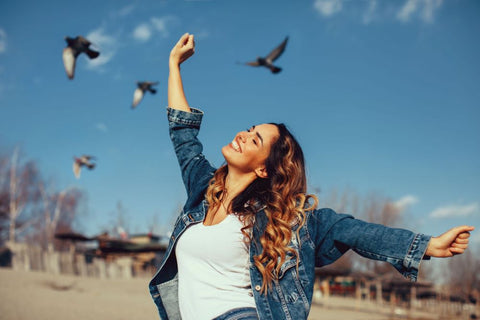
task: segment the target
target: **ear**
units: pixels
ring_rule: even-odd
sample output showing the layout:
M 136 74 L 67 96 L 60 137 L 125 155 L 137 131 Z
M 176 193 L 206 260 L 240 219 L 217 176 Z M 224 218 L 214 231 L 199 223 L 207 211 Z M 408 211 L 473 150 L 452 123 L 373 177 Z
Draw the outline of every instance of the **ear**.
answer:
M 255 172 L 257 176 L 257 177 L 262 178 L 267 178 L 268 176 L 268 174 L 265 166 L 261 166 L 263 167 L 258 167 L 255 171 Z

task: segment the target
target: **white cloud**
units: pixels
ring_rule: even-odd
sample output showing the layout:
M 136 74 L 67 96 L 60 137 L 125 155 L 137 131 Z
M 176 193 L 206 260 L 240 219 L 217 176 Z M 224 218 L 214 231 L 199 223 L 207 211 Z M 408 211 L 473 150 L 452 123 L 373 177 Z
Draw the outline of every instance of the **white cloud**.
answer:
M 167 37 L 169 33 L 168 32 L 167 27 L 167 23 L 170 19 L 169 17 L 157 18 L 153 17 L 155 18 L 151 18 L 151 22 L 156 31 L 160 32 L 164 37 Z
M 0 28 L 0 53 L 2 53 L 6 52 L 7 46 L 7 35 L 4 29 Z
M 95 125 L 96 129 L 97 129 L 102 132 L 106 133 L 108 130 L 107 126 L 106 125 L 106 124 L 99 122 L 101 123 L 98 123 Z
M 207 30 L 203 30 L 195 32 L 194 37 L 195 35 L 195 39 L 205 39 L 209 37 L 210 37 L 210 32 Z
M 128 5 L 122 8 L 118 11 L 118 15 L 123 17 L 129 15 L 135 9 L 135 5 L 131 4 L 133 5 Z
M 89 33 L 86 37 L 92 44 L 92 46 L 100 51 L 100 55 L 94 59 L 87 59 L 87 67 L 91 69 L 99 67 L 104 65 L 110 61 L 116 53 L 118 49 L 118 43 L 116 38 L 110 35 L 108 35 L 104 32 L 103 28 L 99 28 Z
M 168 27 L 166 26 L 176 19 L 170 16 L 166 16 L 164 17 L 153 17 L 147 22 L 141 23 L 135 28 L 133 32 L 133 36 L 136 40 L 144 42 L 148 41 L 155 33 L 160 33 L 163 38 L 168 37 L 169 33 Z
M 438 208 L 431 212 L 429 216 L 432 218 L 445 218 L 454 217 L 467 216 L 479 213 L 479 203 L 472 203 L 467 205 L 451 205 Z
M 442 4 L 443 0 L 424 0 L 425 4 L 424 9 L 422 12 L 421 16 L 423 21 L 425 22 L 432 23 L 433 21 L 433 15 L 435 10 L 439 8 Z
M 314 4 L 314 8 L 323 16 L 328 17 L 342 10 L 342 0 L 315 0 Z
M 152 32 L 150 26 L 144 23 L 142 23 L 134 29 L 133 33 L 133 37 L 138 40 L 144 42 L 148 41 L 150 38 L 152 34 Z
M 405 210 L 408 207 L 417 203 L 418 202 L 418 198 L 412 195 L 406 195 L 393 203 L 395 207 L 396 207 L 401 211 Z
M 432 23 L 434 18 L 433 17 L 434 13 L 442 4 L 444 0 L 407 0 L 403 6 L 397 14 L 397 18 L 403 22 L 408 22 L 414 14 L 418 13 L 423 21 L 428 23 Z
M 397 13 L 397 18 L 402 21 L 405 22 L 407 22 L 410 18 L 411 15 L 417 10 L 418 0 L 408 0 L 404 5 L 401 10 Z
M 377 0 L 370 0 L 366 11 L 363 16 L 363 18 L 362 20 L 364 24 L 369 24 L 373 19 L 377 6 Z

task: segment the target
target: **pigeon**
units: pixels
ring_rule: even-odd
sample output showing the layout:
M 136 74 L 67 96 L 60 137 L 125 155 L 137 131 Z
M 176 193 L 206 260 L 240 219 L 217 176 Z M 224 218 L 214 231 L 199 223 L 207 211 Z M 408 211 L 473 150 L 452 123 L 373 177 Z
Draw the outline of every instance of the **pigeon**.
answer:
M 94 160 L 96 158 L 95 157 L 88 155 L 82 155 L 80 158 L 74 157 L 73 170 L 75 176 L 78 180 L 80 178 L 81 168 L 82 167 L 84 166 L 91 170 L 95 167 L 95 163 L 90 162 L 90 160 Z
M 279 73 L 282 69 L 279 67 L 273 65 L 273 61 L 274 61 L 284 52 L 288 39 L 288 35 L 283 42 L 269 53 L 266 57 L 257 57 L 256 61 L 247 62 L 246 64 L 252 66 L 258 67 L 259 66 L 263 66 L 270 69 L 272 73 L 277 74 L 275 73 Z
M 75 68 L 76 60 L 79 54 L 83 52 L 91 59 L 97 58 L 100 53 L 89 48 L 91 43 L 85 38 L 81 36 L 77 36 L 76 38 L 65 37 L 67 45 L 63 50 L 63 59 L 64 65 L 68 78 L 72 80 L 74 77 Z
M 151 87 L 156 84 L 157 86 L 158 82 L 152 82 L 144 81 L 142 82 L 137 82 L 137 87 L 135 91 L 134 92 L 134 96 L 132 105 L 132 109 L 133 109 L 140 103 L 143 98 L 145 92 L 148 91 L 155 95 L 157 91 Z

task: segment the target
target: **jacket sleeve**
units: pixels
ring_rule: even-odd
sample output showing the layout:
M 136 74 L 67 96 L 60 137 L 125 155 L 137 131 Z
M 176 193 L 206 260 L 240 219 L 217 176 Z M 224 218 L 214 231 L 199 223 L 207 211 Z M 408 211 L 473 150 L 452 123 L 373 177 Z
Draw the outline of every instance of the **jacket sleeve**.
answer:
M 319 209 L 308 216 L 307 229 L 315 245 L 315 263 L 317 267 L 323 266 L 332 263 L 350 248 L 366 258 L 389 262 L 405 277 L 411 281 L 416 281 L 420 263 L 426 251 L 430 236 L 419 234 L 403 229 L 387 227 L 383 225 L 371 223 L 356 219 L 350 215 L 338 214 L 330 209 Z
M 169 124 L 169 132 L 180 167 L 183 181 L 189 197 L 192 192 L 195 184 L 202 183 L 206 185 L 212 176 L 215 169 L 205 158 L 202 153 L 203 147 L 197 137 L 199 132 L 201 121 L 203 116 L 203 112 L 197 109 L 191 108 L 192 112 L 187 112 L 171 108 L 167 108 L 167 113 Z

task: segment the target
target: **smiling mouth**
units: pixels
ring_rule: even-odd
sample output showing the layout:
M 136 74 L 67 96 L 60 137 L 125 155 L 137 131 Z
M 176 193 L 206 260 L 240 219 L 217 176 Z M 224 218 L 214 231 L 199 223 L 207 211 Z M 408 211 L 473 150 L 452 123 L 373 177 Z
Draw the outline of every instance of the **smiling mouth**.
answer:
M 233 140 L 230 145 L 231 145 L 233 149 L 237 152 L 241 152 L 241 149 L 239 145 L 236 140 Z

